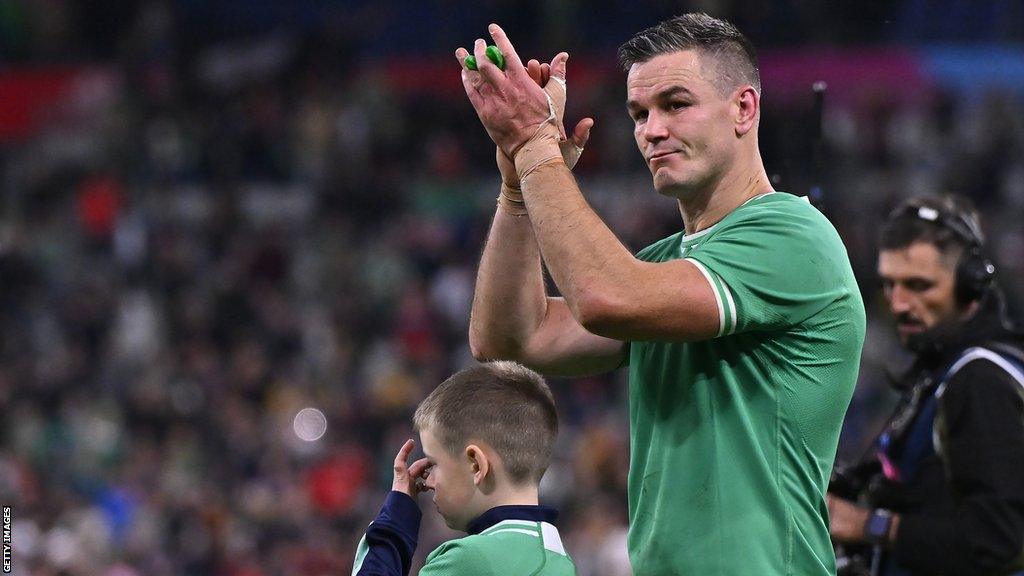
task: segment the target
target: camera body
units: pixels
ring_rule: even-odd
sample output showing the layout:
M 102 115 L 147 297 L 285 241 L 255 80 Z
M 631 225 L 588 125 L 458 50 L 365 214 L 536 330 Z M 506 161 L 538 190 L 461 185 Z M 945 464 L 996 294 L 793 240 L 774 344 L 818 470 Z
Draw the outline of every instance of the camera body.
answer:
M 855 502 L 864 501 L 881 472 L 881 466 L 875 459 L 852 466 L 837 462 L 833 470 L 829 483 L 828 492 L 840 498 Z M 837 576 L 872 576 L 871 567 L 876 553 L 871 545 L 849 545 L 833 544 L 836 557 Z

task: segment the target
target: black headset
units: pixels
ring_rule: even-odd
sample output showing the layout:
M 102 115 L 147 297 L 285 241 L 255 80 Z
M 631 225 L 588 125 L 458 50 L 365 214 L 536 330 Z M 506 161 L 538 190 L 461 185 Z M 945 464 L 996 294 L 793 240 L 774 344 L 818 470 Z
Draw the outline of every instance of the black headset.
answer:
M 980 299 L 987 294 L 994 282 L 996 271 L 994 264 L 984 255 L 984 239 L 976 222 L 964 212 L 910 202 L 894 211 L 889 218 L 890 222 L 908 215 L 937 225 L 950 231 L 965 243 L 965 249 L 958 261 L 955 276 L 955 298 L 961 306 Z

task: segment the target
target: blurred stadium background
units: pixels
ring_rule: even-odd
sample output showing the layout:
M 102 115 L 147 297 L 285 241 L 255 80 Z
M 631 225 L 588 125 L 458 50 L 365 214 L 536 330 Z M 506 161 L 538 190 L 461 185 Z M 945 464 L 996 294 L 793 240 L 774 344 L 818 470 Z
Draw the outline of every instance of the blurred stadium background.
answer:
M 1002 281 L 1019 311 L 1024 289 L 1024 4 L 1018 0 L 878 0 L 819 3 L 790 0 L 597 1 L 143 0 L 0 0 L 0 501 L 14 507 L 14 574 L 132 576 L 138 575 L 307 576 L 349 573 L 357 539 L 390 485 L 390 460 L 410 430 L 409 418 L 416 403 L 449 373 L 471 362 L 465 336 L 475 268 L 499 185 L 491 147 L 462 91 L 453 52 L 500 21 L 524 55 L 545 60 L 561 49 L 569 50 L 569 122 L 591 114 L 597 127 L 577 172 L 587 197 L 625 243 L 635 250 L 681 225 L 676 207 L 653 192 L 624 111 L 624 74 L 616 67 L 614 49 L 636 31 L 675 13 L 699 9 L 734 20 L 759 46 L 764 82 L 762 152 L 778 189 L 805 195 L 812 184 L 812 81 L 829 82 L 825 119 L 825 210 L 844 237 L 868 305 L 869 331 L 861 378 L 839 450 L 846 459 L 860 454 L 892 402 L 885 371 L 902 361 L 873 275 L 877 223 L 898 200 L 912 194 L 953 190 L 980 205 Z M 554 383 L 562 424 L 556 459 L 543 484 L 543 498 L 562 509 L 562 532 L 583 576 L 625 575 L 625 486 L 628 444 L 624 373 Z M 321 440 L 298 439 L 292 419 L 305 406 L 323 410 L 330 424 Z M 451 535 L 427 504 L 418 559 Z

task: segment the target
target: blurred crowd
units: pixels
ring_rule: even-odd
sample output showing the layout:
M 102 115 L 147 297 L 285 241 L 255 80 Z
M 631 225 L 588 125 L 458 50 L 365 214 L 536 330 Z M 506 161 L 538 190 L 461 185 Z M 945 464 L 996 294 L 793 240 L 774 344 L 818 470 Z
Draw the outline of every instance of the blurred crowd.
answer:
M 0 141 L 0 432 L 0 502 L 14 507 L 14 574 L 132 576 L 140 575 L 307 576 L 349 573 L 357 541 L 390 487 L 391 460 L 411 430 L 410 416 L 417 403 L 449 374 L 472 362 L 466 340 L 475 269 L 499 186 L 492 147 L 461 92 L 452 44 L 413 61 L 439 73 L 436 87 L 403 82 L 416 71 L 402 65 L 424 54 L 387 54 L 360 66 L 346 34 L 355 24 L 307 36 L 293 33 L 238 37 L 187 49 L 180 44 L 205 32 L 184 27 L 200 3 L 134 2 L 111 38 L 48 21 L 3 45 L 7 56 L 25 63 L 76 60 L 70 47 L 82 47 L 92 68 L 80 97 L 25 136 Z M 824 183 L 823 208 L 846 242 L 867 303 L 870 326 L 861 379 L 844 431 L 840 457 L 853 458 L 864 449 L 893 400 L 886 378 L 902 361 L 873 272 L 877 223 L 902 197 L 923 192 L 957 191 L 977 201 L 1011 303 L 1024 298 L 1024 121 L 1018 113 L 1023 94 L 1000 92 L 972 98 L 941 92 L 914 106 L 880 100 L 867 106 L 827 108 L 820 174 L 808 168 L 815 118 L 808 106 L 777 107 L 765 96 L 761 146 L 778 189 L 804 195 L 814 183 Z M 624 575 L 628 441 L 625 373 L 598 377 L 552 381 L 562 423 L 554 462 L 542 485 L 542 501 L 561 509 L 561 532 L 582 576 Z M 635 250 L 681 227 L 678 210 L 652 190 L 623 109 L 624 77 L 601 45 L 569 62 L 570 86 L 576 60 L 599 62 L 571 98 L 567 118 L 595 117 L 595 134 L 576 172 L 586 196 L 627 246 Z M 315 442 L 298 438 L 293 417 L 305 407 L 319 408 L 328 418 L 327 433 Z M 425 520 L 415 567 L 437 543 L 452 537 L 424 497 Z M 27 3 L 0 2 L 4 30 L 33 20 Z M 49 0 L 55 14 L 83 14 L 90 4 Z M 606 27 L 617 43 L 636 30 Z

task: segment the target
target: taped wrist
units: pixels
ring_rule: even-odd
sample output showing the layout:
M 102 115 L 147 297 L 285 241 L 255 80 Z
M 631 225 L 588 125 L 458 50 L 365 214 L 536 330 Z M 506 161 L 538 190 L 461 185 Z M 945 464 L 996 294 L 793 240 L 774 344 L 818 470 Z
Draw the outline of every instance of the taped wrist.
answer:
M 539 166 L 553 160 L 564 162 L 559 144 L 560 140 L 560 134 L 558 128 L 550 121 L 542 124 L 534 135 L 514 153 L 513 159 L 520 182 Z
M 522 216 L 528 213 L 526 208 L 524 199 L 520 188 L 511 186 L 504 182 L 501 184 L 501 191 L 497 199 L 498 206 L 510 214 L 518 216 Z
M 540 186 L 540 188 L 544 188 L 543 179 L 550 177 L 546 175 L 551 169 L 557 171 L 558 168 L 564 168 L 564 162 L 560 159 L 549 159 L 538 164 L 530 174 L 531 189 L 534 189 L 534 186 Z M 527 182 L 524 178 L 523 183 Z

